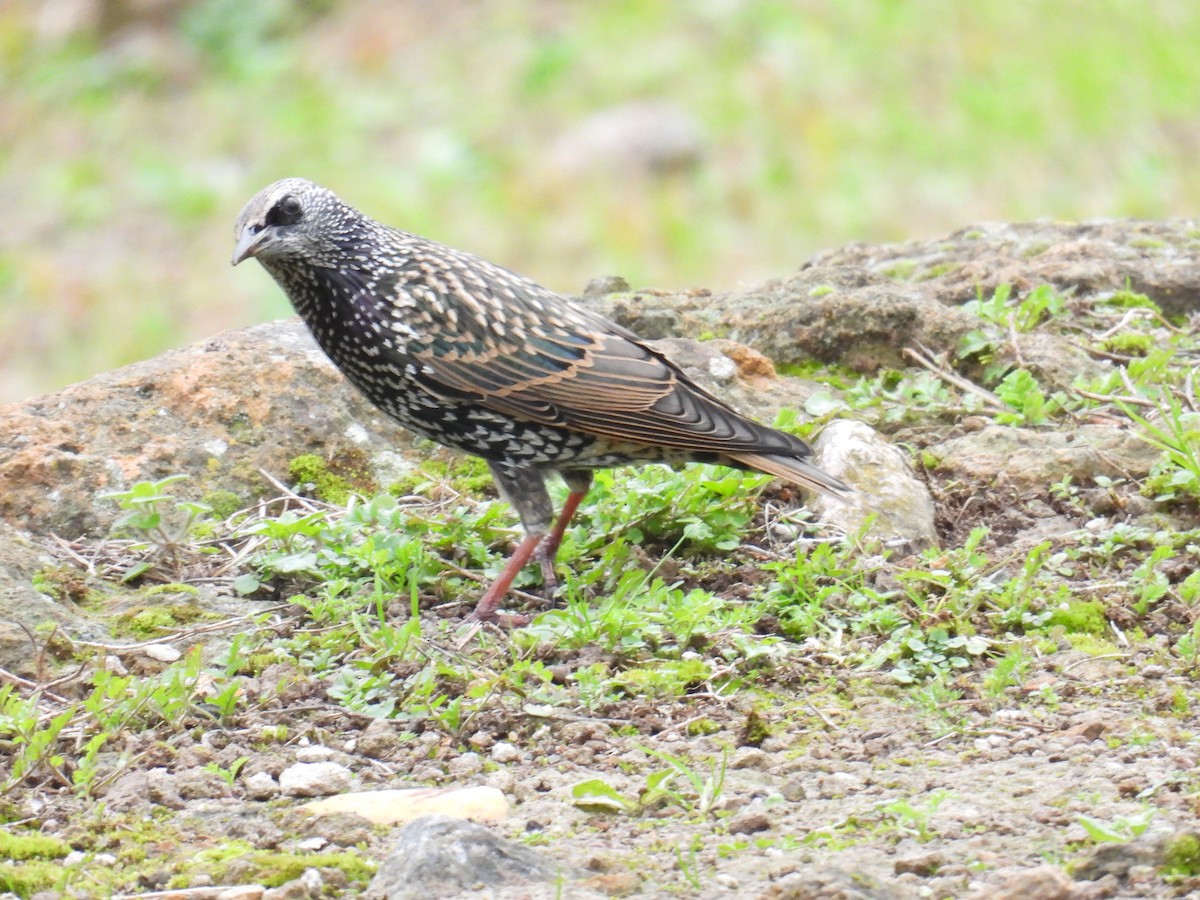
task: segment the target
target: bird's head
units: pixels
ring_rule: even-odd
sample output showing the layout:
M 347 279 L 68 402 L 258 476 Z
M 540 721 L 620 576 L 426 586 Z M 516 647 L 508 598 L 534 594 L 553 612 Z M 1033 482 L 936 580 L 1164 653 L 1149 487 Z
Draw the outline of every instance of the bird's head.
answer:
M 302 178 L 287 178 L 269 185 L 252 198 L 241 211 L 235 229 L 236 244 L 231 263 L 235 265 L 250 257 L 258 257 L 264 263 L 303 260 L 313 265 L 332 264 L 323 262 L 330 258 L 348 224 L 359 218 L 357 213 L 343 203 L 330 191 Z

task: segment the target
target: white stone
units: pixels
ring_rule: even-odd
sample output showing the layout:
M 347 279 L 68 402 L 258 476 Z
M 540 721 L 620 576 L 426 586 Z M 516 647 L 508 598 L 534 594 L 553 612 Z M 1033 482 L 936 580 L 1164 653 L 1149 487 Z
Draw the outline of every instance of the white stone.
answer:
M 262 885 L 238 885 L 221 891 L 214 895 L 215 900 L 261 900 L 266 890 Z
M 834 525 L 851 534 L 858 532 L 872 515 L 876 517 L 867 535 L 890 545 L 898 545 L 903 552 L 912 552 L 937 544 L 933 502 L 927 487 L 913 473 L 903 452 L 864 423 L 851 420 L 838 420 L 827 425 L 815 443 L 813 463 L 825 472 L 850 484 L 856 490 L 845 501 L 821 495 L 814 498 L 810 506 L 822 522 Z
M 337 755 L 335 750 L 322 745 L 312 745 L 307 747 L 303 747 L 298 750 L 295 755 L 297 761 L 308 763 L 329 761 Z
M 721 383 L 727 383 L 733 380 L 737 373 L 737 366 L 734 360 L 726 356 L 715 356 L 710 359 L 708 365 L 709 372 L 715 380 Z
M 331 762 L 314 762 L 312 763 L 297 763 L 287 768 L 280 774 L 279 781 L 280 789 L 285 795 L 297 797 L 316 797 L 343 793 L 351 788 L 352 780 L 352 773 L 347 767 Z
M 510 763 L 519 761 L 521 758 L 521 753 L 513 744 L 501 741 L 495 744 L 491 750 L 491 756 L 494 761 L 501 763 Z
M 177 648 L 172 645 L 163 643 L 156 643 L 145 646 L 142 651 L 144 655 L 157 661 L 168 663 L 174 662 L 180 659 L 183 654 Z
M 279 784 L 268 772 L 257 772 L 244 779 L 243 783 L 247 794 L 251 799 L 260 800 L 271 799 L 279 794 Z

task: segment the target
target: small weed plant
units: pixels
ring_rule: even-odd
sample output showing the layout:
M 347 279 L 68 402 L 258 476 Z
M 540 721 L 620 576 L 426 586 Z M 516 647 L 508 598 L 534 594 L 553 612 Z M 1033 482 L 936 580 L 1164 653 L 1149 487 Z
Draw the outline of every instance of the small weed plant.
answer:
M 687 813 L 704 817 L 710 815 L 721 796 L 726 774 L 727 754 L 723 753 L 718 761 L 712 763 L 707 772 L 700 772 L 690 766 L 683 758 L 661 751 L 642 747 L 643 752 L 666 764 L 666 768 L 656 769 L 647 774 L 635 796 L 625 795 L 603 779 L 594 779 L 576 784 L 572 789 L 572 802 L 581 808 L 621 813 L 627 815 L 641 815 L 665 805 L 672 805 Z

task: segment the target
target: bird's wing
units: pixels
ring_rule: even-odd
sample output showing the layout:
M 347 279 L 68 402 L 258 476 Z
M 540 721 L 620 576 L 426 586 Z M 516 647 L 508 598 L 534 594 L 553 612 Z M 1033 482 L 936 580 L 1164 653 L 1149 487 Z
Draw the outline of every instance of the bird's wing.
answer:
M 518 418 L 571 429 L 615 441 L 659 445 L 690 451 L 723 453 L 750 452 L 809 455 L 808 447 L 798 439 L 747 420 L 691 381 L 678 367 L 620 327 L 584 310 L 572 307 L 565 314 L 544 319 L 518 336 L 491 336 L 486 340 L 461 340 L 432 345 L 416 355 L 423 365 L 418 378 L 428 390 L 469 398 L 490 409 Z

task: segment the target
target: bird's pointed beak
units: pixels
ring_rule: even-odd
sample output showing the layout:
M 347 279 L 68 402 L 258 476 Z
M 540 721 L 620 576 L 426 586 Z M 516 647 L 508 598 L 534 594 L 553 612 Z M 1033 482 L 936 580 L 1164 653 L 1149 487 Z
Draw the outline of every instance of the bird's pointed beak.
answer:
M 268 230 L 261 228 L 257 229 L 249 224 L 243 231 L 237 242 L 231 261 L 231 265 L 235 266 L 246 259 L 255 255 L 268 236 Z

